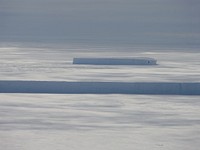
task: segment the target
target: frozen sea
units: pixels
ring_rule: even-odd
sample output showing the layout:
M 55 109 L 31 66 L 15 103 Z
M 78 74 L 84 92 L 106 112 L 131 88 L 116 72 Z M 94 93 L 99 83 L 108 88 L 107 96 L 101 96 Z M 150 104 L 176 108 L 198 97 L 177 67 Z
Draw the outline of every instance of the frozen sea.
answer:
M 63 150 L 67 149 L 71 150 L 90 149 L 100 150 L 104 149 L 109 150 L 144 150 L 148 149 L 153 150 L 198 150 L 200 146 L 200 96 L 162 95 L 139 95 L 117 94 L 15 94 L 11 94 L 0 93 L 0 149 L 5 150 Z M 68 44 L 61 46 L 53 45 L 39 45 L 1 44 L 0 51 L 0 80 L 7 80 L 60 81 L 89 81 L 102 82 L 106 81 L 117 82 L 200 82 L 200 56 L 199 49 L 194 47 L 183 48 L 130 46 L 117 46 Z M 73 65 L 72 61 L 74 57 L 98 57 L 149 57 L 157 59 L 158 65 L 152 66 L 113 66 Z

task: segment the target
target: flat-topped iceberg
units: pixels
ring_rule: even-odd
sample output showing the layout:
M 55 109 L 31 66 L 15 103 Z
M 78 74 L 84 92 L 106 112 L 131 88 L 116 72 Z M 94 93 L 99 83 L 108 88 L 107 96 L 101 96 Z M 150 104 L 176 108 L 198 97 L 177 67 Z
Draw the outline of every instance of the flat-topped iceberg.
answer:
M 79 64 L 96 65 L 156 65 L 157 60 L 152 58 L 142 57 L 137 57 L 133 58 L 74 58 L 73 60 L 73 64 Z

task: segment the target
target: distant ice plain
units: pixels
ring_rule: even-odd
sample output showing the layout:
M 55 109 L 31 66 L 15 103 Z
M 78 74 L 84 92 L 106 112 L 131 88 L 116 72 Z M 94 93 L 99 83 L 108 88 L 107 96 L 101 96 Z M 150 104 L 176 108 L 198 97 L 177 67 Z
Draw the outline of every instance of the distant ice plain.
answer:
M 188 48 L 188 49 L 162 49 L 155 48 L 155 50 L 151 49 L 138 47 L 122 47 L 117 49 L 116 47 L 89 47 L 69 46 L 65 48 L 45 48 L 23 47 L 1 47 L 0 52 L 0 73 L 1 80 L 24 80 L 69 81 L 94 81 L 98 82 L 102 81 L 135 82 L 195 82 L 200 82 L 200 67 L 199 69 L 200 61 L 199 62 L 200 54 L 197 49 Z M 100 66 L 92 65 L 72 65 L 73 59 L 75 57 L 97 57 L 105 57 L 151 57 L 156 59 L 158 65 L 154 66 L 116 66 L 98 65 Z
M 52 150 L 56 149 L 63 150 L 67 148 L 76 150 L 83 149 L 92 149 L 99 150 L 103 149 L 114 150 L 129 150 L 133 149 L 144 150 L 148 149 L 157 150 L 163 149 L 167 150 L 188 149 L 195 150 L 199 148 L 200 132 L 200 105 L 199 96 L 172 96 L 136 95 L 121 95 L 117 94 L 101 95 L 90 94 L 84 95 L 59 95 L 37 94 L 0 94 L 0 145 L 6 150 L 22 150 L 47 149 Z M 126 48 L 122 51 L 118 51 L 114 48 L 96 47 L 69 47 L 57 49 L 50 48 L 20 47 L 0 47 L 0 74 L 1 80 L 18 80 L 63 81 L 95 81 L 99 82 L 103 81 L 122 82 L 152 82 L 156 81 L 165 82 L 200 82 L 200 72 L 199 63 L 200 53 L 189 50 L 181 51 L 177 50 L 169 51 L 149 50 L 145 48 L 143 50 L 135 48 L 135 51 Z M 72 61 L 73 57 L 114 56 L 121 56 L 125 57 L 130 56 L 151 57 L 158 59 L 158 65 L 154 66 L 110 66 L 72 65 Z

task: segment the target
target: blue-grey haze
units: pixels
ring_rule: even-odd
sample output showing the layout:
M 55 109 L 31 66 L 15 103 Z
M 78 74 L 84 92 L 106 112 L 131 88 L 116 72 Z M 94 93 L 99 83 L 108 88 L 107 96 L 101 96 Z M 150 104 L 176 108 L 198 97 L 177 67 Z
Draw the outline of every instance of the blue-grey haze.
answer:
M 104 42 L 140 44 L 179 45 L 187 45 L 200 46 L 200 0 L 122 0 L 44 0 L 0 0 L 0 37 L 1 41 L 50 41 L 60 41 L 65 42 L 69 41 Z

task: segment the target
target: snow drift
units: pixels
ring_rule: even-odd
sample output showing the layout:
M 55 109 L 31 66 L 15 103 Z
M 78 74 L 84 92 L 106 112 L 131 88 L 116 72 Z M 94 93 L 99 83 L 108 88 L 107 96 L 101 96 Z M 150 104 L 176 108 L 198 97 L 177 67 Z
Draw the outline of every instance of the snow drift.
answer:
M 82 64 L 99 65 L 156 65 L 156 60 L 152 58 L 143 58 L 138 57 L 134 58 L 74 58 L 73 60 L 73 64 Z
M 180 83 L 158 82 L 137 82 L 133 83 L 121 82 L 72 82 L 46 81 L 0 81 L 0 93 L 37 93 L 60 94 L 164 94 L 169 95 L 167 94 L 182 95 L 200 95 L 200 83 Z

